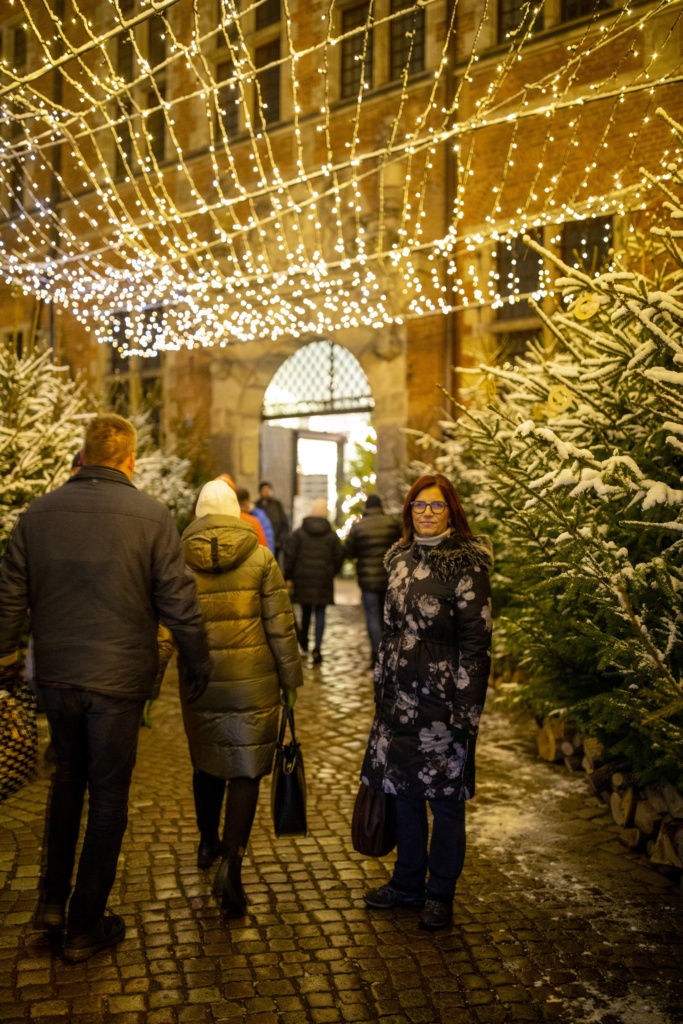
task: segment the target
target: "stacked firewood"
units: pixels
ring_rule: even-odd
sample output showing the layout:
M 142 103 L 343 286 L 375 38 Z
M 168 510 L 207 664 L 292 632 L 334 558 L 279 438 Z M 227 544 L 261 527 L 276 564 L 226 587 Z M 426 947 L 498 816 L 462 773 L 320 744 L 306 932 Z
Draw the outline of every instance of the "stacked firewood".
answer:
M 599 741 L 593 737 L 582 737 L 572 726 L 558 718 L 547 718 L 539 730 L 537 738 L 539 756 L 548 762 L 562 764 L 570 771 L 584 771 L 595 795 L 608 806 L 614 821 L 620 828 L 619 837 L 624 844 L 634 850 L 646 854 L 652 863 L 666 871 L 680 874 L 683 870 L 683 795 L 671 784 L 638 787 L 635 783 L 626 763 L 615 759 L 608 759 Z

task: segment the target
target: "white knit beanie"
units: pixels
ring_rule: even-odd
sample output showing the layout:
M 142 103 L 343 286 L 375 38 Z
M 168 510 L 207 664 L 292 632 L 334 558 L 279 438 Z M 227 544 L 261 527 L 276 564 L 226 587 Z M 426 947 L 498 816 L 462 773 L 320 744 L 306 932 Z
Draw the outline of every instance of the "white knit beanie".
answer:
M 224 481 L 217 479 L 209 482 L 202 487 L 196 506 L 196 517 L 200 518 L 209 515 L 225 515 L 240 518 L 240 508 L 235 491 Z

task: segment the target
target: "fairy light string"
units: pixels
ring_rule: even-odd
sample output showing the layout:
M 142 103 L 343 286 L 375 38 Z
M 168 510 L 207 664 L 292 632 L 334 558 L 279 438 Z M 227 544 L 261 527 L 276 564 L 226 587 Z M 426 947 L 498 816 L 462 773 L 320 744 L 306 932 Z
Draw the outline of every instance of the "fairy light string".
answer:
M 508 89 L 521 66 L 533 69 L 540 0 L 492 58 L 485 46 L 492 2 L 481 3 L 467 59 L 454 70 L 451 59 L 460 10 L 454 2 L 434 70 L 415 78 L 409 72 L 415 37 L 404 50 L 405 67 L 380 102 L 364 76 L 371 32 L 388 32 L 397 18 L 410 31 L 411 19 L 438 15 L 434 0 L 386 11 L 369 0 L 366 23 L 342 33 L 334 4 L 325 10 L 305 46 L 298 46 L 289 0 L 282 0 L 279 58 L 257 67 L 251 29 L 259 2 L 238 10 L 233 0 L 222 0 L 218 25 L 201 3 L 155 0 L 124 11 L 116 0 L 95 9 L 82 1 L 70 4 L 75 26 L 39 19 L 30 0 L 12 0 L 15 9 L 39 58 L 29 67 L 13 68 L 5 57 L 0 69 L 0 268 L 7 283 L 68 308 L 103 341 L 110 341 L 123 313 L 131 320 L 122 348 L 129 353 L 331 332 L 348 327 L 380 327 L 433 313 L 501 304 L 500 283 L 494 270 L 484 281 L 469 254 L 532 228 L 648 205 L 653 179 L 666 177 L 665 161 L 640 174 L 636 158 L 660 90 L 683 80 L 680 58 L 658 71 L 656 53 L 642 60 L 642 48 L 633 37 L 666 16 L 661 46 L 668 53 L 683 10 L 680 0 L 597 13 L 567 31 L 571 46 L 562 64 Z M 627 152 L 609 188 L 594 189 L 604 154 L 623 129 L 619 108 L 640 95 L 645 100 L 643 120 L 632 125 Z M 358 92 L 347 106 L 338 107 L 333 79 L 344 41 L 360 39 Z M 537 164 L 522 203 L 510 202 L 527 126 L 545 121 Z M 445 145 L 456 149 L 458 185 L 449 229 L 445 234 L 440 201 L 436 206 Z M 276 69 L 289 91 L 280 98 L 287 110 L 289 147 L 264 106 L 263 76 Z M 164 56 L 152 67 L 145 32 L 152 17 L 163 27 Z M 241 120 L 238 136 L 229 137 L 220 106 L 232 92 L 238 100 Z M 194 152 L 185 145 L 185 123 L 192 115 L 205 125 L 205 146 Z M 134 54 L 134 73 L 127 82 L 116 65 L 116 47 L 127 37 Z M 484 164 L 487 138 L 500 142 L 506 125 L 510 135 L 498 158 L 497 177 Z M 597 102 L 606 108 L 600 131 L 587 140 L 585 112 Z M 63 76 L 65 100 L 55 106 L 48 95 L 54 74 Z M 619 55 L 601 77 L 590 69 L 603 51 Z M 371 119 L 380 107 L 387 127 L 379 144 Z M 444 77 L 456 72 L 452 100 L 444 106 Z M 487 199 L 476 188 L 480 174 L 495 182 Z M 53 158 L 58 145 L 69 158 L 61 172 Z M 59 186 L 59 209 L 50 202 L 50 180 Z M 156 148 L 152 125 L 163 131 L 165 151 Z M 148 309 L 158 309 L 158 329 L 150 333 Z M 324 98 L 317 110 L 307 98 L 310 87 Z M 168 89 L 183 73 L 183 90 Z M 227 63 L 232 69 L 228 78 L 217 73 Z M 117 158 L 124 174 L 113 175 Z

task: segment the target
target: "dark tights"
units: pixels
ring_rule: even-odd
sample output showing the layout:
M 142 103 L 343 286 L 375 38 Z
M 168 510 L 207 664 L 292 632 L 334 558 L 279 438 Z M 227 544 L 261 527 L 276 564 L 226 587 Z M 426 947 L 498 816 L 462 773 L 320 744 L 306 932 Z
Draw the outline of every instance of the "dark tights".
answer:
M 243 857 L 250 835 L 255 815 L 259 792 L 260 778 L 238 777 L 228 781 L 197 769 L 193 776 L 193 788 L 198 828 L 203 840 L 214 842 L 218 839 L 221 811 L 226 785 L 228 789 L 222 838 L 222 844 L 225 856 L 234 856 Z

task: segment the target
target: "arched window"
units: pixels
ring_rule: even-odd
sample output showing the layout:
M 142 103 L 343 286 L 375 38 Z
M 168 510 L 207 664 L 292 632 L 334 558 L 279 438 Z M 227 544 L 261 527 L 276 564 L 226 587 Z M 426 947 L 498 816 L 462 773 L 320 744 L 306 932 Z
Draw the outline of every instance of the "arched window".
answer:
M 285 361 L 275 374 L 264 396 L 263 419 L 276 419 L 292 416 L 305 416 L 344 412 L 369 411 L 375 406 L 368 380 L 360 364 L 353 354 L 343 347 L 328 341 L 318 341 L 307 344 Z

